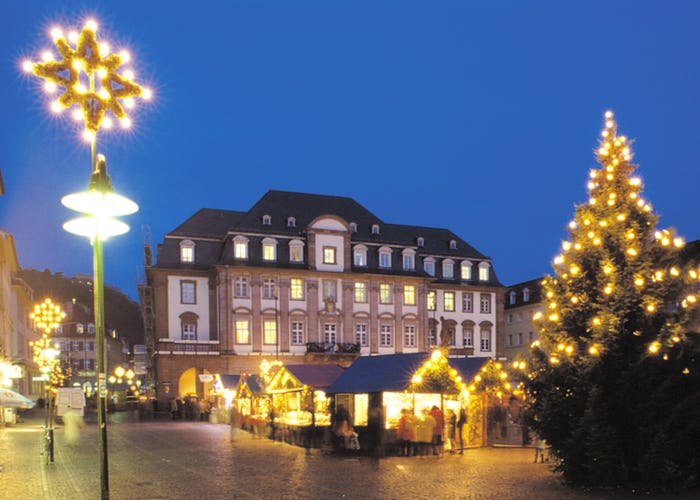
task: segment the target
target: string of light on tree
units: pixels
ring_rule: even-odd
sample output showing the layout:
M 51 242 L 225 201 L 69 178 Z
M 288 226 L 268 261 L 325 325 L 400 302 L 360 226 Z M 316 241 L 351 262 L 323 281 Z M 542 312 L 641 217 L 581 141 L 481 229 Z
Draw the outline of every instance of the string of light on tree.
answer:
M 632 164 L 631 140 L 617 134 L 617 125 L 611 112 L 607 112 L 596 159 L 602 168 L 590 170 L 588 185 L 589 203 L 577 206 L 574 218 L 568 226 L 569 238 L 562 242 L 562 253 L 553 260 L 555 276 L 548 276 L 542 282 L 544 293 L 544 310 L 533 317 L 538 326 L 541 340 L 533 344 L 533 348 L 544 351 L 553 365 L 587 356 L 596 357 L 604 353 L 606 336 L 631 334 L 642 339 L 650 355 L 661 355 L 666 360 L 671 349 L 683 342 L 686 334 L 681 321 L 676 324 L 666 322 L 653 333 L 650 328 L 626 329 L 621 315 L 614 312 L 616 307 L 631 311 L 639 310 L 649 318 L 648 325 L 652 325 L 657 317 L 660 321 L 673 305 L 668 303 L 667 289 L 686 290 L 676 307 L 681 311 L 696 305 L 698 301 L 696 292 L 700 275 L 700 269 L 691 267 L 685 269 L 678 256 L 685 243 L 672 229 L 654 230 L 659 217 L 652 213 L 652 207 L 641 195 L 643 184 L 640 178 L 632 175 L 637 166 Z M 580 335 L 571 335 L 571 331 L 578 331 Z

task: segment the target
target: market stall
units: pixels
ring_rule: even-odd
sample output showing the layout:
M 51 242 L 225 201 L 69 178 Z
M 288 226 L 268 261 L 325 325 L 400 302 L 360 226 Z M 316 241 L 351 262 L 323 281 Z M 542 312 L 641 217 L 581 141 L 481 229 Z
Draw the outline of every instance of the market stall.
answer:
M 448 358 L 439 349 L 431 353 L 396 354 L 362 357 L 355 361 L 328 390 L 334 401 L 334 410 L 342 406 L 350 415 L 352 425 L 359 436 L 361 449 L 379 454 L 397 452 L 399 422 L 403 414 L 408 413 L 417 421 L 423 420 L 426 410 L 430 411 L 436 406 L 444 416 L 451 410 L 458 416 L 463 410 L 466 423 L 462 428 L 462 447 L 482 445 L 482 432 L 468 432 L 469 424 L 481 428 L 482 411 L 472 403 L 482 399 L 471 398 L 468 384 L 490 360 L 486 358 Z
M 272 429 L 272 438 L 307 447 L 319 447 L 324 433 L 330 425 L 330 410 L 325 390 L 343 373 L 344 369 L 334 364 L 283 365 L 272 378 L 266 389 L 271 398 L 273 414 Z
M 259 436 L 264 436 L 268 435 L 268 430 L 271 407 L 270 397 L 267 393 L 263 377 L 259 375 L 242 373 L 239 382 L 233 402 L 234 410 L 234 425 L 238 425 L 243 429 L 248 430 Z

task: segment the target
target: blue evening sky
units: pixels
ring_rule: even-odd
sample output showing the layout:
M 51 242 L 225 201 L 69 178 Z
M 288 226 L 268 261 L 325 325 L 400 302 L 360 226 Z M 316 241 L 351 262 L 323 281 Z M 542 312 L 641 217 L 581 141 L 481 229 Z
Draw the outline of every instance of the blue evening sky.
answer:
M 154 102 L 133 112 L 134 130 L 101 134 L 97 150 L 106 154 L 115 190 L 139 202 L 140 212 L 126 218 L 132 232 L 108 241 L 105 247 L 106 282 L 136 298 L 136 282 L 143 277 L 143 228 L 150 228 L 154 245 L 201 207 L 246 210 L 269 189 L 353 197 L 386 222 L 449 228 L 492 259 L 501 282 L 509 285 L 548 273 L 576 204 L 587 200 L 585 187 L 606 109 L 614 110 L 622 134 L 635 139 L 635 159 L 646 187 L 644 194 L 661 216 L 660 227 L 674 226 L 688 241 L 700 238 L 700 222 L 696 207 L 700 175 L 700 3 L 689 0 L 482 1 L 286 0 L 65 2 L 25 0 L 4 3 L 0 16 L 0 161 L 6 193 L 0 200 L 0 227 L 14 234 L 20 266 L 72 273 L 92 273 L 92 252 L 87 241 L 62 231 L 61 224 L 75 215 L 59 203 L 63 195 L 85 189 L 90 172 L 89 154 L 70 119 L 51 116 L 36 78 L 20 72 L 21 61 L 53 46 L 48 31 L 55 24 L 79 29 L 89 16 L 99 21 L 98 39 L 132 52 L 137 81 L 154 89 Z

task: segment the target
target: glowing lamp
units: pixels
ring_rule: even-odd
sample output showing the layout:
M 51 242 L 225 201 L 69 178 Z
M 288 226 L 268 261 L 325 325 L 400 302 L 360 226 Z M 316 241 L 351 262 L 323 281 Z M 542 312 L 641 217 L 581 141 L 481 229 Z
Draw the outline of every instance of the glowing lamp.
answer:
M 66 222 L 63 227 L 67 232 L 87 237 L 93 240 L 98 237 L 103 241 L 109 237 L 126 233 L 129 229 L 128 225 L 111 217 L 134 214 L 138 209 L 138 205 L 124 196 L 114 193 L 111 181 L 108 175 L 104 156 L 98 155 L 97 165 L 91 176 L 88 191 L 66 195 L 61 199 L 63 206 L 87 215 Z

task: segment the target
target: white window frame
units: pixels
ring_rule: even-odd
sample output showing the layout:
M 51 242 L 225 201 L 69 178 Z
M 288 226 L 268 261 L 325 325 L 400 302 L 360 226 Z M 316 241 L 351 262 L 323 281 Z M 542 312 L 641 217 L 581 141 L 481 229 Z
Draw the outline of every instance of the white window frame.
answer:
M 516 295 L 517 295 L 515 291 L 510 291 L 509 294 L 509 305 L 513 305 L 516 304 Z
M 194 263 L 195 259 L 195 245 L 193 241 L 189 240 L 184 240 L 180 242 L 180 262 L 184 264 Z
M 487 352 L 491 350 L 491 327 L 480 327 L 480 352 Z
M 379 288 L 379 300 L 380 304 L 393 304 L 393 294 L 392 285 L 389 283 L 380 283 Z
M 262 224 L 265 225 L 271 225 L 272 223 L 272 219 L 271 215 L 267 214 L 266 214 L 262 216 Z
M 182 340 L 196 340 L 196 331 L 197 327 L 196 323 L 186 322 L 181 322 L 181 336 Z
M 353 249 L 353 265 L 359 267 L 367 267 L 367 247 L 363 245 L 356 245 Z
M 277 260 L 277 241 L 272 238 L 265 238 L 262 242 L 262 260 L 266 262 L 273 262 Z
M 302 241 L 294 239 L 289 242 L 289 258 L 290 262 L 295 263 L 304 263 L 304 253 L 303 251 L 304 245 Z
M 333 246 L 323 246 L 322 252 L 323 258 L 323 264 L 333 265 L 337 264 L 337 247 Z
M 435 276 L 435 259 L 431 257 L 426 257 L 428 258 L 425 258 L 423 263 L 424 267 L 424 271 L 430 276 Z
M 437 292 L 435 291 L 429 291 L 426 295 L 426 307 L 428 311 L 435 311 L 437 308 Z
M 337 340 L 337 323 L 324 323 L 323 333 L 324 337 L 324 342 L 330 344 L 335 344 Z
M 416 346 L 416 334 L 415 336 L 416 329 L 415 325 L 411 324 L 407 325 L 404 325 L 404 347 L 408 347 L 411 348 Z
M 463 292 L 462 297 L 462 312 L 469 313 L 473 313 L 473 292 Z
M 387 269 L 387 268 L 391 268 L 392 265 L 391 260 L 392 252 L 389 247 L 381 247 L 379 250 L 379 267 Z
M 303 345 L 305 337 L 304 334 L 305 326 L 303 321 L 291 321 L 291 345 Z
M 241 236 L 236 236 L 233 240 L 234 250 L 234 259 L 239 260 L 247 260 L 249 254 L 248 250 L 249 242 L 248 238 Z
M 273 278 L 263 278 L 262 295 L 262 299 L 273 299 L 277 298 L 276 295 L 276 280 Z
M 490 279 L 490 264 L 487 262 L 481 262 L 479 265 L 479 281 L 489 281 Z
M 268 345 L 277 345 L 277 337 L 278 333 L 277 328 L 277 323 L 276 319 L 264 319 L 262 327 L 263 331 L 263 344 Z
M 529 302 L 530 300 L 530 290 L 529 288 L 525 288 L 522 292 L 523 298 L 523 302 Z
M 235 320 L 234 324 L 235 334 L 235 340 L 236 344 L 245 345 L 250 344 L 250 321 L 246 319 L 244 320 Z
M 490 314 L 491 312 L 491 294 L 489 293 L 481 293 L 480 296 L 480 313 L 486 314 Z
M 411 306 L 416 305 L 416 289 L 415 285 L 404 285 L 403 290 L 403 301 L 404 305 L 409 305 Z
M 464 280 L 471 280 L 472 278 L 472 262 L 468 260 L 463 260 L 460 265 L 460 269 L 461 279 Z
M 455 292 L 449 291 L 444 291 L 443 294 L 443 310 L 446 312 L 455 312 Z
M 367 283 L 363 282 L 355 282 L 354 285 L 353 296 L 354 294 L 354 303 L 366 303 L 368 300 L 367 288 Z
M 389 347 L 393 346 L 393 329 L 391 324 L 384 323 L 380 325 L 380 347 Z
M 368 345 L 368 339 L 367 335 L 368 327 L 367 323 L 362 322 L 358 322 L 355 326 L 355 335 L 356 341 L 359 345 L 364 347 Z
M 454 261 L 451 259 L 446 259 L 442 261 L 442 275 L 443 279 L 454 279 Z
M 405 271 L 411 271 L 415 270 L 415 251 L 411 249 L 406 249 L 402 251 L 403 269 Z
M 304 280 L 301 278 L 290 278 L 290 300 L 304 300 Z
M 463 326 L 462 331 L 463 347 L 474 347 L 473 339 L 474 341 L 474 327 L 470 325 L 471 326 Z
M 196 304 L 197 300 L 196 293 L 196 282 L 192 280 L 180 280 L 180 304 Z
M 249 298 L 250 294 L 250 290 L 248 278 L 249 277 L 239 276 L 234 278 L 234 298 Z

